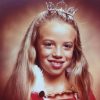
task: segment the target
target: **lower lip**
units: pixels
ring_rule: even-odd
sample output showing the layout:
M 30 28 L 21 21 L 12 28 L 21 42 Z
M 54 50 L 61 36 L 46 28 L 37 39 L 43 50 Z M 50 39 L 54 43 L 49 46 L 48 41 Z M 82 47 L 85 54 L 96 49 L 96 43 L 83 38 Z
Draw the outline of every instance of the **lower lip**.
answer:
M 61 69 L 63 67 L 61 66 L 52 66 L 52 68 L 58 70 L 56 69 Z

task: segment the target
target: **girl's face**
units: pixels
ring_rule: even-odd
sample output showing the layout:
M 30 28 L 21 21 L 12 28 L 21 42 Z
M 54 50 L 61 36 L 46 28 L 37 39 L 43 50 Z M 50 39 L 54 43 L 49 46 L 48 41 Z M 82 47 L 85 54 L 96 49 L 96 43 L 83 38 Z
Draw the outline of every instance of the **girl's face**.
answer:
M 76 37 L 76 33 L 77 34 L 74 28 L 70 25 L 60 21 L 54 20 L 52 21 L 48 21 L 40 27 L 39 34 L 39 36 L 37 44 L 37 52 L 39 53 L 37 53 L 39 65 L 43 70 L 43 73 L 47 73 L 45 74 L 50 75 L 52 76 L 64 74 L 65 72 L 64 70 L 69 66 L 72 60 L 73 53 L 74 47 L 74 41 Z

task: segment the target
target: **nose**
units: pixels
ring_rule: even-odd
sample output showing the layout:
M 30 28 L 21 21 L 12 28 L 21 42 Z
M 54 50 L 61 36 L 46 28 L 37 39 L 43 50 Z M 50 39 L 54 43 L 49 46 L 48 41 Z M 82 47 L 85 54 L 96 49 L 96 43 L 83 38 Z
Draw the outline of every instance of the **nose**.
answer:
M 61 47 L 56 47 L 55 50 L 54 50 L 52 55 L 54 56 L 52 57 L 58 58 L 62 58 L 62 54 L 63 55 Z

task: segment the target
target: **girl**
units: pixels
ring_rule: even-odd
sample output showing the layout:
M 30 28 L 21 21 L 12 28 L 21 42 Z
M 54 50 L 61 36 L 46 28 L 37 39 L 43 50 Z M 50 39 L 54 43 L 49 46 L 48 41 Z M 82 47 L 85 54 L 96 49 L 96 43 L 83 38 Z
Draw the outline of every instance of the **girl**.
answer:
M 6 88 L 4 93 L 3 100 L 95 100 L 95 99 L 91 91 L 90 84 L 90 75 L 88 71 L 88 64 L 82 50 L 80 38 L 80 34 L 76 23 L 73 17 L 74 12 L 75 11 L 71 8 L 66 11 L 62 9 L 54 8 L 49 8 L 52 6 L 48 5 L 48 10 L 41 13 L 40 13 L 32 23 L 29 28 L 26 34 L 22 43 L 21 49 L 20 49 L 15 67 L 13 72 L 9 80 Z

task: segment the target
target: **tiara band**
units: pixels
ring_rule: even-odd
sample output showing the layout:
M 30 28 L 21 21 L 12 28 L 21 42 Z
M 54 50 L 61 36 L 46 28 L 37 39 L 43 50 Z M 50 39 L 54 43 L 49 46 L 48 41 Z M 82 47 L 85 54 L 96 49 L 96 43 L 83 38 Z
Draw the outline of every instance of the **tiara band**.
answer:
M 53 12 L 57 12 L 55 11 L 60 12 L 67 14 L 69 19 L 73 19 L 72 20 L 74 19 L 74 15 L 76 12 L 78 10 L 73 7 L 68 7 L 68 5 L 63 1 L 65 0 L 62 0 L 60 1 L 56 4 L 55 4 L 51 2 L 46 2 L 47 8 L 47 10 L 51 12 L 52 13 Z

